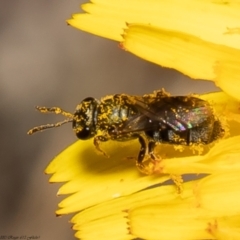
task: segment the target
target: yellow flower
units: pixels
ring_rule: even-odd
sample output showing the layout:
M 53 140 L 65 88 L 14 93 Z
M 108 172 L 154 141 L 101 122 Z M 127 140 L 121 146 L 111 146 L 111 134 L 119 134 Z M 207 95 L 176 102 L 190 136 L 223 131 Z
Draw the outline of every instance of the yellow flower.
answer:
M 56 214 L 60 215 L 72 213 L 77 213 L 71 220 L 78 239 L 134 239 L 134 238 L 171 240 L 176 239 L 213 239 L 236 240 L 240 239 L 240 190 L 239 186 L 240 178 L 240 124 L 239 103 L 236 99 L 240 99 L 240 2 L 236 0 L 229 1 L 218 0 L 214 1 L 206 0 L 147 0 L 95 0 L 91 2 L 81 6 L 86 13 L 76 14 L 67 22 L 71 25 L 82 30 L 121 42 L 123 48 L 145 59 L 163 66 L 174 68 L 194 78 L 200 78 L 213 81 L 226 92 L 213 93 L 197 96 L 211 103 L 216 115 L 220 120 L 225 130 L 225 137 L 208 146 L 185 147 L 180 149 L 166 144 L 159 145 L 156 149 L 156 153 L 162 158 L 158 165 L 159 174 L 147 175 L 142 174 L 135 168 L 135 163 L 140 147 L 137 140 L 122 142 L 109 141 L 102 144 L 102 148 L 111 157 L 107 158 L 97 152 L 91 140 L 85 141 L 78 141 L 69 147 L 53 160 L 46 169 L 46 174 L 52 174 L 49 182 L 60 182 L 64 184 L 59 188 L 58 195 L 68 195 L 60 204 Z M 175 185 L 168 181 L 172 177 L 176 182 L 181 180 L 178 176 L 191 174 L 195 177 L 199 175 L 200 179 L 182 183 L 182 191 L 178 193 Z
M 216 114 L 222 121 L 231 136 L 230 138 L 221 139 L 210 148 L 204 150 L 204 154 L 195 156 L 189 148 L 184 148 L 182 152 L 175 150 L 173 146 L 163 145 L 156 149 L 158 154 L 167 156 L 160 162 L 162 171 L 160 174 L 146 175 L 141 174 L 135 167 L 135 161 L 140 147 L 138 141 L 134 140 L 122 143 L 111 141 L 102 144 L 102 148 L 111 158 L 107 158 L 97 152 L 91 140 L 85 141 L 78 141 L 64 151 L 51 162 L 46 170 L 46 174 L 52 174 L 49 182 L 65 182 L 59 189 L 58 195 L 70 195 L 60 203 L 56 215 L 78 212 L 72 219 L 73 227 L 76 231 L 76 237 L 80 239 L 131 239 L 139 237 L 146 239 L 177 239 L 202 239 L 237 239 L 240 235 L 240 205 L 239 201 L 240 197 L 239 183 L 240 179 L 240 124 L 239 103 L 224 93 L 220 92 L 198 96 L 212 104 Z M 179 195 L 174 185 L 163 186 L 159 185 L 171 177 L 186 174 L 211 174 L 203 179 L 182 183 L 183 190 Z
M 72 26 L 85 31 L 121 42 L 121 46 L 128 51 L 138 56 L 147 60 L 166 67 L 174 68 L 195 79 L 202 79 L 214 81 L 220 88 L 233 97 L 240 100 L 240 2 L 237 0 L 218 0 L 214 1 L 206 0 L 185 0 L 181 1 L 177 0 L 166 1 L 158 0 L 95 0 L 91 3 L 83 4 L 82 9 L 87 13 L 74 14 L 71 19 L 67 21 Z

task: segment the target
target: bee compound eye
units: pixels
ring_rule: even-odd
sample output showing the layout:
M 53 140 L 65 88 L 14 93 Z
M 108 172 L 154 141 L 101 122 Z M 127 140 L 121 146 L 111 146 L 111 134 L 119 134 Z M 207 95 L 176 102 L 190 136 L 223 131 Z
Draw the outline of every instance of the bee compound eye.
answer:
M 76 111 L 74 114 L 73 122 L 72 126 L 74 131 L 75 131 L 76 135 L 79 139 L 85 140 L 93 137 L 96 133 L 96 118 L 98 102 L 99 101 L 95 99 L 90 97 L 85 99 L 77 106 Z
M 93 131 L 88 127 L 86 127 L 80 130 L 81 131 L 76 131 L 76 135 L 79 139 L 86 140 L 93 137 L 95 135 L 94 131 Z

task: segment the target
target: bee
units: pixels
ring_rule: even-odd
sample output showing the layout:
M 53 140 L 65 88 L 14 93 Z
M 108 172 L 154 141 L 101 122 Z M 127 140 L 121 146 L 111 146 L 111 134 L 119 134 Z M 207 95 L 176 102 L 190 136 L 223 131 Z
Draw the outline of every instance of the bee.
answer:
M 48 107 L 36 107 L 36 109 L 43 113 L 50 113 L 61 114 L 65 116 L 67 120 L 53 124 L 48 124 L 35 127 L 28 131 L 28 135 L 36 132 L 55 127 L 58 127 L 71 121 L 73 130 L 78 138 L 82 140 L 93 138 L 93 142 L 97 150 L 107 156 L 100 147 L 100 143 L 110 140 L 123 141 L 127 141 L 131 139 L 138 139 L 141 146 L 136 163 L 140 171 L 146 172 L 143 162 L 148 159 L 155 160 L 157 159 L 154 153 L 154 149 L 157 143 L 181 145 L 204 144 L 208 144 L 222 137 L 224 133 L 224 131 L 219 120 L 215 115 L 211 106 L 208 102 L 199 98 L 192 96 L 171 96 L 164 90 L 160 90 L 150 94 L 146 94 L 142 96 L 133 96 L 125 94 L 117 94 L 104 97 L 100 101 L 91 97 L 86 98 L 77 106 L 74 114 L 69 113 L 58 107 L 46 108 Z

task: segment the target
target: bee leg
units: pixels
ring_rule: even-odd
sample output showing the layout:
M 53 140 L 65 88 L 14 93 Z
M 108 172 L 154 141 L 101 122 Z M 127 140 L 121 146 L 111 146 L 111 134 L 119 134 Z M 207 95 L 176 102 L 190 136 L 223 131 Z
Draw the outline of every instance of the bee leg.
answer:
M 163 167 L 161 163 L 161 156 L 160 158 L 155 155 L 154 153 L 154 149 L 156 145 L 156 142 L 152 141 L 150 141 L 148 145 L 149 157 L 150 155 L 151 162 L 150 162 L 148 167 L 150 172 L 152 173 L 150 174 L 157 173 L 159 174 L 163 172 Z
M 150 141 L 145 137 L 142 135 L 139 136 L 139 141 L 141 145 L 140 151 L 138 157 L 136 164 L 138 169 L 143 173 L 149 175 L 155 173 L 161 173 L 162 171 L 162 167 L 160 163 L 160 159 L 157 158 L 154 153 L 154 149 L 156 144 L 154 141 Z
M 150 141 L 148 144 L 148 153 L 150 156 L 152 160 L 157 160 L 157 158 L 154 153 L 154 149 L 156 145 L 156 144 L 154 141 Z
M 138 169 L 143 173 L 149 175 L 153 174 L 154 173 L 158 173 L 158 174 L 162 173 L 163 167 L 161 163 L 161 158 L 159 159 L 155 156 L 154 151 L 154 150 L 156 143 L 153 141 L 148 141 L 145 136 L 144 138 L 141 134 L 139 137 L 139 141 L 141 145 L 140 151 L 138 157 L 136 164 Z M 176 186 L 178 194 L 179 192 L 180 194 L 183 190 L 183 184 L 182 186 L 183 180 L 181 176 L 181 175 L 170 174 L 170 177 L 173 181 Z M 145 160 L 149 160 L 149 155 L 151 160 L 151 161 L 145 164 L 144 163 Z
M 148 163 L 146 163 L 144 165 L 144 161 L 149 160 L 149 155 L 150 157 L 150 159 L 154 160 L 155 162 L 156 158 L 153 152 L 155 145 L 156 144 L 152 141 L 149 142 L 147 138 L 142 135 L 139 136 L 139 141 L 141 146 L 140 150 L 136 164 L 137 168 L 143 173 L 149 175 L 153 173 L 154 171 L 154 164 L 150 162 L 150 164 Z
M 148 151 L 147 150 L 147 142 L 145 138 L 143 138 L 140 134 L 139 139 L 139 141 L 141 146 L 140 151 L 138 156 L 137 165 L 137 166 L 141 166 L 145 157 L 146 156 Z
M 94 145 L 98 151 L 102 153 L 105 157 L 109 157 L 100 147 L 100 142 L 104 142 L 108 141 L 108 138 L 102 135 L 100 135 L 95 137 L 94 138 Z
M 161 173 L 163 168 L 160 163 L 159 159 L 155 156 L 153 151 L 155 147 L 156 143 L 152 141 L 150 141 L 148 145 L 148 148 L 149 154 L 152 160 L 151 163 L 154 165 L 150 168 L 152 172 L 153 173 Z M 183 190 L 183 180 L 181 175 L 170 174 L 170 177 L 176 186 L 177 190 L 177 193 L 181 193 Z

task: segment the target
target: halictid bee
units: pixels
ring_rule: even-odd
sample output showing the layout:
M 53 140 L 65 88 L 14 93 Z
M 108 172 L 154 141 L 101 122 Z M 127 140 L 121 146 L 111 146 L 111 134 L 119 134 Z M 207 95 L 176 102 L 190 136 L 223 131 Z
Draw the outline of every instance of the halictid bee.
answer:
M 171 96 L 163 90 L 141 96 L 134 96 L 123 94 L 117 94 L 105 97 L 99 101 L 91 97 L 86 98 L 77 106 L 74 114 L 69 113 L 57 107 L 48 108 L 44 107 L 35 107 L 41 112 L 46 113 L 51 112 L 64 115 L 67 119 L 61 122 L 54 124 L 48 124 L 36 127 L 28 131 L 28 135 L 46 129 L 60 126 L 68 122 L 72 122 L 72 127 L 77 137 L 82 140 L 93 138 L 93 141 L 96 148 L 103 153 L 100 147 L 100 142 L 104 142 L 109 140 L 126 141 L 130 139 L 138 138 L 141 146 L 137 161 L 137 167 L 143 172 L 145 172 L 143 162 L 148 159 L 155 160 L 154 149 L 156 143 L 164 143 L 180 145 L 208 144 L 222 137 L 224 132 L 220 122 L 213 113 L 213 109 L 208 102 L 193 96 Z

